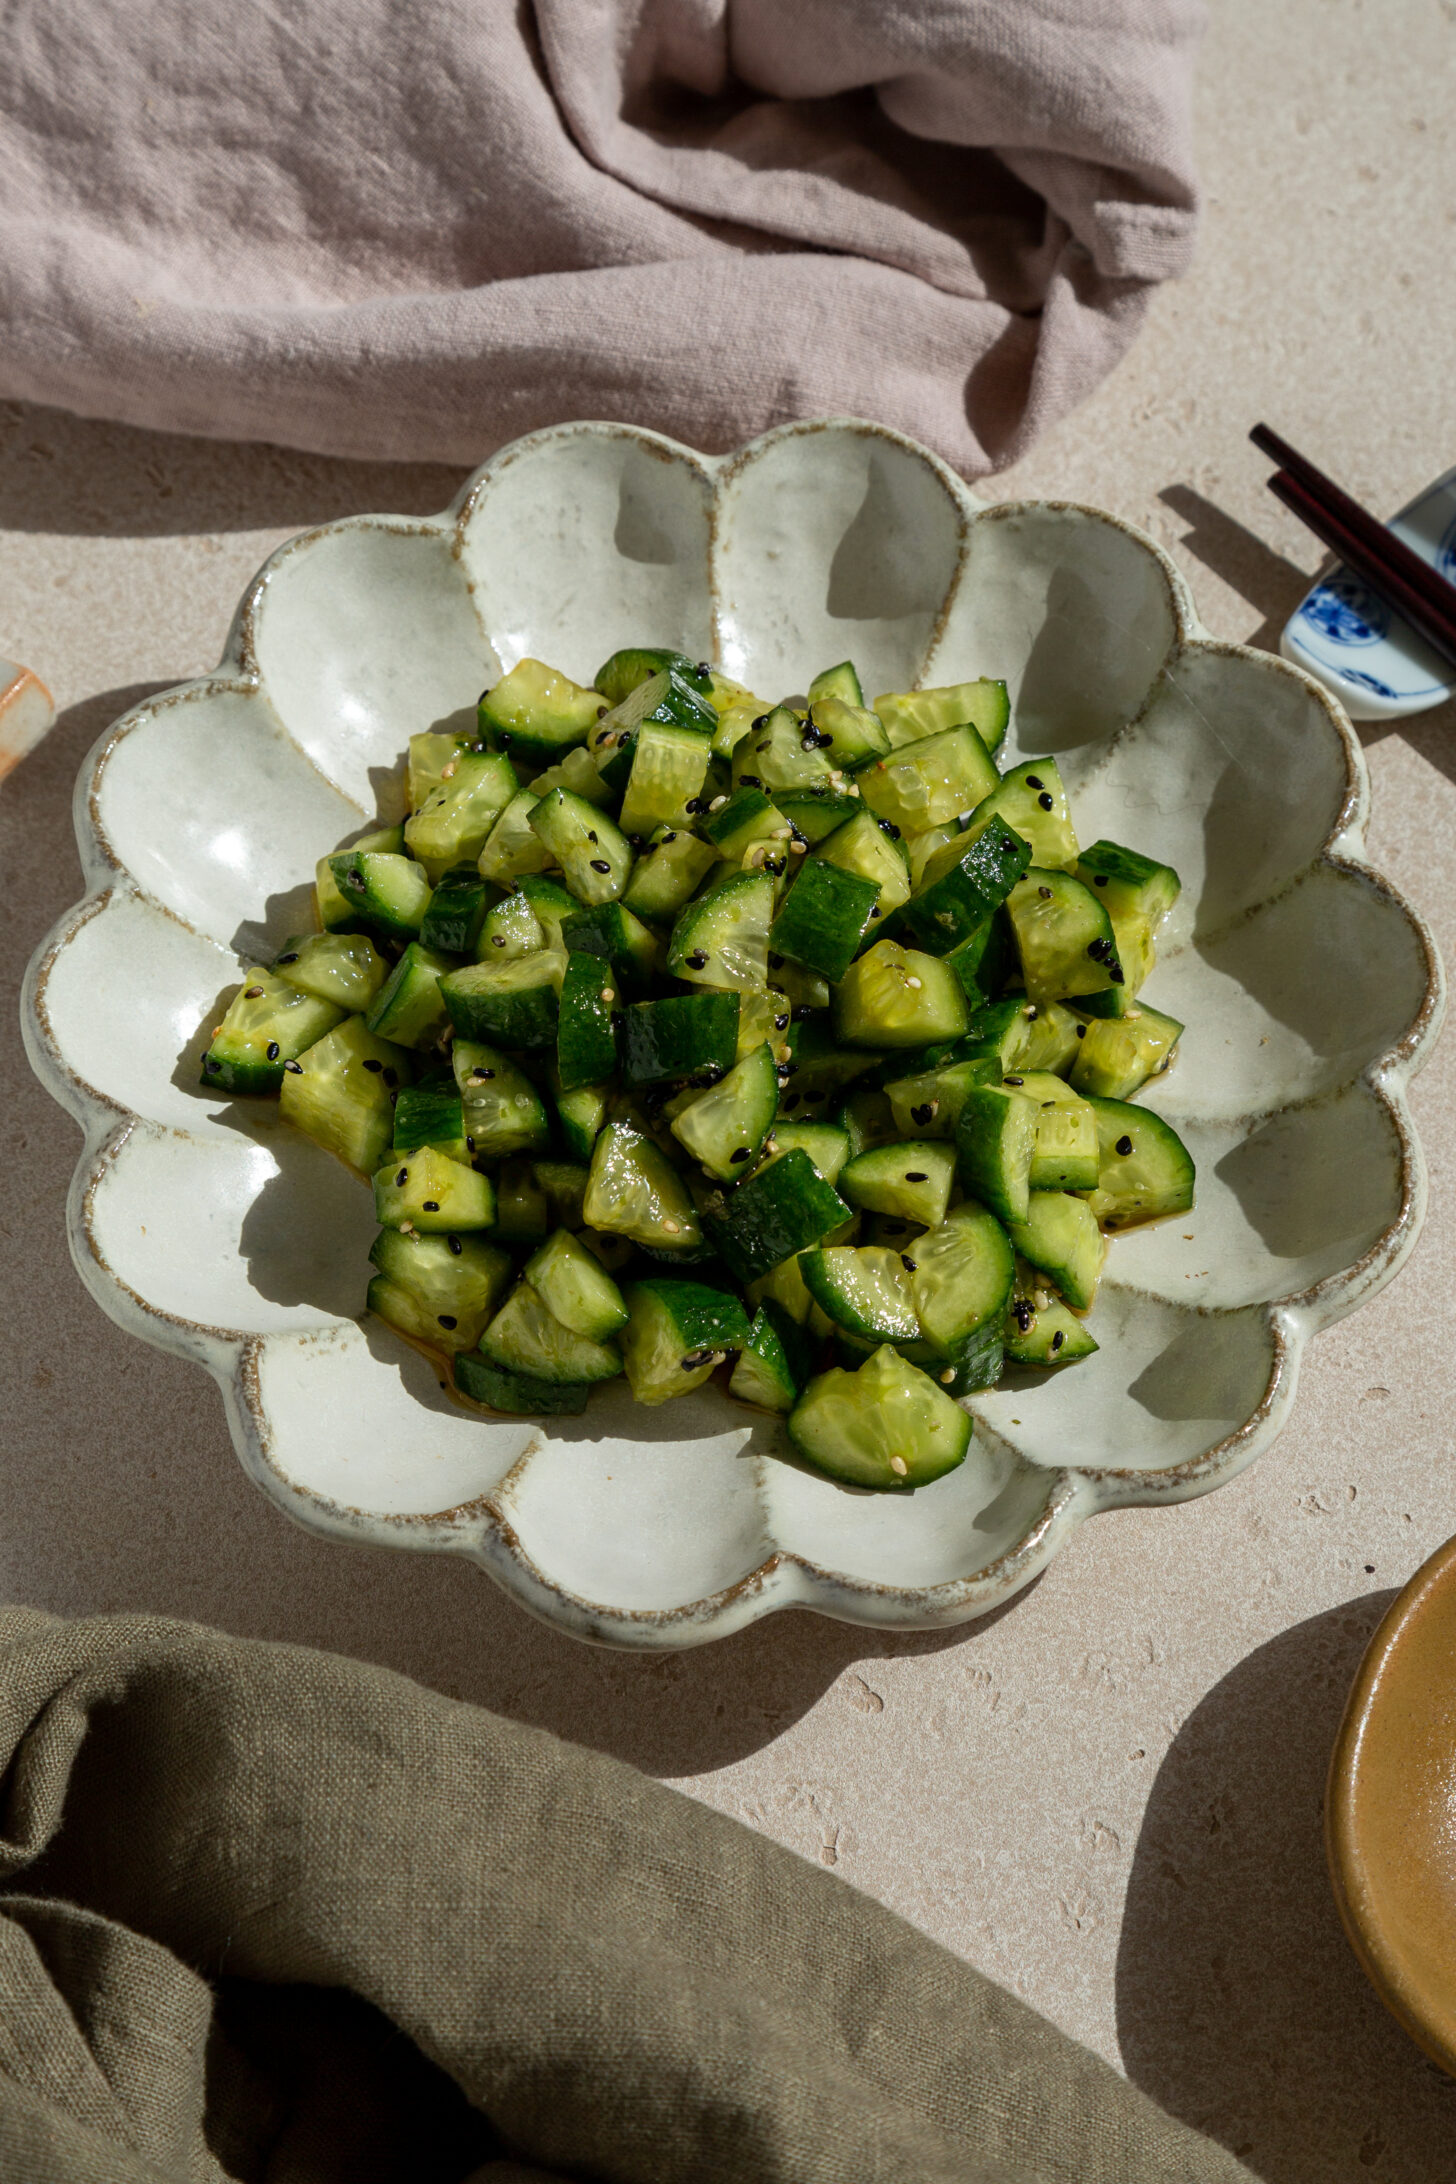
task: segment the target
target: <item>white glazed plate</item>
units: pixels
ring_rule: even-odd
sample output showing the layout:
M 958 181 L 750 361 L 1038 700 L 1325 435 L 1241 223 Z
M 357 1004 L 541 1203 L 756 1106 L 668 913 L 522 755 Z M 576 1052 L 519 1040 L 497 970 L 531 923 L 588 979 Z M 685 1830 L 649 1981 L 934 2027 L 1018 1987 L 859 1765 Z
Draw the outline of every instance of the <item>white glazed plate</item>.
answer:
M 88 893 L 36 952 L 24 1002 L 27 1045 L 38 1074 L 86 1132 L 67 1217 L 75 1262 L 100 1305 L 124 1327 L 213 1371 L 246 1469 L 300 1523 L 340 1539 L 470 1555 L 533 1610 L 581 1637 L 648 1648 L 695 1644 L 791 1604 L 866 1624 L 929 1628 L 981 1615 L 1027 1583 L 1091 1512 L 1128 1503 L 1176 1502 L 1220 1486 L 1271 1443 L 1289 1410 L 1303 1341 L 1388 1280 L 1416 1239 L 1425 1179 L 1404 1096 L 1440 1025 L 1442 975 L 1425 927 L 1361 857 L 1368 784 L 1349 722 L 1316 683 L 1275 658 L 1205 637 L 1176 568 L 1144 535 L 1099 511 L 1047 501 L 980 507 L 944 464 L 890 431 L 847 421 L 788 426 L 721 460 L 612 424 L 554 427 L 503 449 L 439 519 L 353 518 L 301 536 L 275 554 L 245 594 L 218 674 L 148 701 L 116 723 L 81 773 L 75 807 Z M 1179 1064 L 1149 1099 L 1183 1134 L 1199 1165 L 1196 1212 L 1114 1239 L 1093 1323 L 1101 1350 L 1059 1377 L 1026 1375 L 971 1404 L 977 1428 L 964 1466 L 913 1495 L 852 1492 L 789 1461 L 779 1425 L 709 1389 L 651 1411 L 609 1386 L 579 1419 L 509 1422 L 458 1406 L 426 1360 L 361 1311 L 373 1225 L 368 1191 L 262 1101 L 219 1099 L 196 1082 L 219 998 L 308 917 L 314 860 L 395 797 L 405 738 L 460 708 L 527 651 L 585 681 L 621 642 L 673 645 L 772 695 L 848 654 L 871 692 L 986 675 L 1007 677 L 1015 704 L 1004 761 L 1055 752 L 1083 839 L 1120 838 L 1178 868 L 1185 890 L 1161 942 L 1149 998 L 1187 1023 Z

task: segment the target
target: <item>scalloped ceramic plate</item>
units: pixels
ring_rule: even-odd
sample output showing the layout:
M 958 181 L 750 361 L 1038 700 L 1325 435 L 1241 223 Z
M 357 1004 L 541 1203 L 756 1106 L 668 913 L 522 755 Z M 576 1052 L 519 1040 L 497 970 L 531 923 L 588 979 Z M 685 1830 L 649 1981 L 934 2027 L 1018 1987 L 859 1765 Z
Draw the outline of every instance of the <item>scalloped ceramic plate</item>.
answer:
M 945 465 L 890 431 L 850 421 L 787 426 L 722 460 L 612 424 L 554 427 L 502 450 L 437 521 L 355 518 L 305 534 L 276 553 L 246 592 L 219 672 L 148 702 L 117 722 L 81 773 L 76 811 L 88 892 L 35 955 L 24 1010 L 33 1065 L 87 1136 L 68 1207 L 72 1253 L 95 1298 L 122 1326 L 213 1371 L 248 1472 L 295 1519 L 337 1538 L 470 1555 L 534 1611 L 582 1637 L 637 1646 L 691 1645 L 793 1604 L 859 1623 L 927 1628 L 977 1616 L 1012 1595 L 1100 1508 L 1184 1500 L 1225 1482 L 1270 1443 L 1290 1409 L 1302 1342 L 1386 1281 L 1415 1241 L 1425 1186 L 1404 1092 L 1439 1028 L 1441 973 L 1425 928 L 1361 856 L 1368 783 L 1349 723 L 1317 684 L 1273 657 L 1206 638 L 1178 572 L 1149 539 L 1103 512 L 1047 501 L 980 507 Z M 1161 946 L 1151 997 L 1188 1024 L 1179 1064 L 1151 1100 L 1186 1137 L 1200 1168 L 1197 1212 L 1114 1241 L 1086 1365 L 977 1398 L 969 1459 L 939 1483 L 900 1498 L 848 1491 L 780 1457 L 780 1428 L 709 1389 L 658 1410 L 636 1408 L 617 1383 L 577 1421 L 494 1421 L 456 1406 L 424 1359 L 360 1311 L 372 1224 L 368 1192 L 263 1103 L 220 1101 L 197 1087 L 197 1061 L 220 994 L 303 918 L 314 860 L 391 796 L 406 736 L 461 707 L 528 650 L 582 679 L 624 640 L 674 645 L 769 693 L 848 653 L 871 691 L 992 674 L 1013 687 L 1012 755 L 1057 754 L 1083 838 L 1121 837 L 1178 867 L 1185 891 Z

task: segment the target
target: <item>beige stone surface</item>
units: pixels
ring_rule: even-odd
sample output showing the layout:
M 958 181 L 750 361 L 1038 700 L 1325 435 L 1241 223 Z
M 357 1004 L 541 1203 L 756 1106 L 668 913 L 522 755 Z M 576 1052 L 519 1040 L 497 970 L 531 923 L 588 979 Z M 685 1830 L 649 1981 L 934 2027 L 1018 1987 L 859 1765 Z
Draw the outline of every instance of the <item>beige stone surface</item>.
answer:
M 9 1181 L 3 1200 L 0 1575 L 2 1595 L 75 1614 L 142 1606 L 358 1654 L 625 1756 L 823 1861 L 1010 1985 L 1279 2184 L 1371 2178 L 1418 2184 L 1456 2174 L 1456 2086 L 1421 2059 L 1368 1993 L 1335 1923 L 1319 1846 L 1322 1776 L 1345 1688 L 1383 1602 L 1455 1524 L 1456 1044 L 1448 1040 L 1415 1089 L 1433 1183 L 1430 1219 L 1414 1261 L 1385 1295 L 1313 1345 L 1292 1426 L 1252 1474 L 1185 1509 L 1104 1516 L 1007 1612 L 958 1634 L 880 1639 L 796 1613 L 700 1653 L 657 1662 L 592 1653 L 534 1624 L 465 1565 L 333 1548 L 294 1530 L 248 1486 L 228 1447 L 219 1398 L 203 1375 L 125 1338 L 91 1305 L 67 1261 L 61 1219 L 77 1134 L 29 1077 L 12 1027 L 2 1040 Z M 1059 493 L 1121 510 L 1173 546 L 1216 633 L 1268 643 L 1318 563 L 1317 548 L 1269 497 L 1246 428 L 1262 415 L 1386 511 L 1456 459 L 1451 380 L 1456 157 L 1450 113 L 1453 0 L 1215 0 L 1199 103 L 1208 218 L 1196 274 L 1160 299 L 1141 343 L 1115 379 L 993 491 Z M 135 697 L 211 666 L 245 578 L 276 542 L 311 523 L 369 507 L 425 511 L 444 504 L 456 477 L 156 437 L 0 406 L 0 654 L 27 661 L 57 694 L 58 725 L 0 790 L 6 1016 L 32 944 L 79 890 L 67 810 L 77 765 L 102 728 Z M 1431 919 L 1449 958 L 1456 929 L 1456 707 L 1369 732 L 1374 856 Z

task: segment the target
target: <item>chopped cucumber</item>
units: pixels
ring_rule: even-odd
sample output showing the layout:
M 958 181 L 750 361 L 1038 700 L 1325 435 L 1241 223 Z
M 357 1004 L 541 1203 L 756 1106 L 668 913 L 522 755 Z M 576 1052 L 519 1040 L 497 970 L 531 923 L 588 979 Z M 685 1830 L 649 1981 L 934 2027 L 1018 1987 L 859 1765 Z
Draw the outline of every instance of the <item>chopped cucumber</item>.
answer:
M 1072 1067 L 1071 1084 L 1079 1091 L 1114 1100 L 1126 1100 L 1146 1082 L 1170 1067 L 1183 1024 L 1143 1004 L 1130 1009 L 1119 1019 L 1094 1019 L 1087 1024 Z
M 366 927 L 389 938 L 412 939 L 417 935 L 432 893 L 430 880 L 420 863 L 400 854 L 354 850 L 329 858 L 328 863 L 341 898 L 350 905 L 353 916 Z
M 478 707 L 481 733 L 497 747 L 535 764 L 549 764 L 571 747 L 582 744 L 605 709 L 606 701 L 596 690 L 587 690 L 538 660 L 526 657 L 481 696 Z
M 880 892 L 879 885 L 818 858 L 805 858 L 768 936 L 773 950 L 834 982 L 844 977 L 869 926 Z
M 581 1163 L 538 1158 L 532 1161 L 532 1171 L 538 1186 L 543 1190 L 554 1222 L 567 1229 L 578 1230 L 584 1225 L 584 1201 L 589 1175 L 588 1165 Z
M 756 786 L 737 789 L 716 811 L 710 811 L 701 821 L 702 835 L 713 845 L 721 859 L 740 865 L 749 851 L 763 844 L 776 854 L 781 851 L 790 838 L 789 824 L 773 800 Z
M 633 1003 L 623 1013 L 623 1075 L 628 1087 L 645 1087 L 695 1076 L 706 1083 L 703 1072 L 726 1072 L 735 1063 L 737 1047 L 738 996 L 727 992 L 706 992 Z
M 932 1140 L 881 1145 L 860 1153 L 839 1173 L 838 1188 L 852 1206 L 934 1226 L 944 1220 L 957 1167 L 956 1153 L 945 1143 Z
M 905 693 L 888 694 L 875 698 L 874 709 L 885 727 L 893 746 L 901 746 L 965 724 L 975 729 L 988 752 L 994 753 L 1002 741 L 1009 719 L 1009 698 L 1005 682 L 983 678 L 977 681 Z
M 474 1349 L 490 1315 L 489 1306 L 434 1312 L 409 1289 L 382 1274 L 372 1277 L 366 1291 L 366 1308 L 409 1338 L 449 1354 Z
M 532 954 L 548 946 L 547 934 L 524 892 L 518 887 L 505 895 L 482 917 L 474 949 L 459 952 L 473 953 L 478 961 L 497 962 Z M 449 883 L 447 879 L 437 891 L 436 899 Z
M 407 748 L 406 797 L 411 812 L 418 810 L 432 791 L 440 785 L 448 769 L 470 746 L 472 737 L 453 731 L 427 731 L 410 736 Z
M 890 1102 L 882 1090 L 860 1087 L 850 1091 L 833 1110 L 832 1120 L 846 1133 L 851 1158 L 876 1145 L 894 1142 L 901 1135 Z
M 671 671 L 695 691 L 711 699 L 715 678 L 710 667 L 691 662 L 681 652 L 652 648 L 624 648 L 614 653 L 601 667 L 594 678 L 594 686 L 611 706 L 617 706 L 633 691 L 656 675 Z
M 563 1091 L 574 1091 L 609 1079 L 617 1068 L 617 1038 L 615 1026 L 616 991 L 610 967 L 597 955 L 577 951 L 568 956 L 560 996 L 560 1010 L 556 1033 L 558 1075 Z
M 1027 870 L 1031 858 L 1027 843 L 994 811 L 975 817 L 966 832 L 955 835 L 931 856 L 924 869 L 920 885 L 901 911 L 901 921 L 923 946 L 940 957 L 981 931 Z
M 806 1152 L 820 1175 L 831 1185 L 837 1185 L 838 1178 L 850 1155 L 850 1139 L 847 1131 L 834 1123 L 821 1121 L 780 1119 L 775 1122 L 767 1157 L 769 1161 L 780 1159 L 797 1148 Z
M 872 810 L 912 835 L 974 810 L 995 789 L 999 776 L 976 732 L 968 727 L 957 727 L 901 747 L 888 757 L 867 767 L 856 778 L 862 797 Z
M 812 699 L 805 728 L 805 741 L 812 729 L 820 751 L 833 751 L 833 765 L 850 773 L 888 754 L 891 747 L 889 738 L 877 715 L 853 701 L 847 701 L 831 692 Z
M 1051 1278 L 1069 1304 L 1079 1311 L 1089 1310 L 1094 1301 L 1106 1246 L 1095 1215 L 1082 1197 L 1059 1191 L 1031 1191 L 1026 1222 L 1007 1225 L 1013 1245 L 1020 1255 Z
M 622 901 L 639 919 L 662 922 L 672 919 L 696 890 L 718 859 L 713 847 L 684 830 L 661 828 L 654 830 L 647 851 L 638 859 Z
M 901 907 L 909 898 L 911 890 L 908 859 L 899 830 L 893 822 L 878 818 L 863 806 L 819 842 L 811 854 L 812 861 L 823 861 L 879 886 L 878 911 L 887 916 Z
M 553 1225 L 554 1216 L 546 1191 L 537 1176 L 534 1165 L 525 1159 L 515 1158 L 502 1161 L 497 1174 L 496 1209 L 492 1235 L 503 1244 L 534 1246 L 547 1237 Z
M 531 785 L 538 799 L 559 786 L 599 808 L 610 809 L 617 801 L 610 786 L 603 781 L 592 756 L 584 747 L 578 746 L 567 751 L 557 763 L 537 774 Z
M 554 1100 L 563 1143 L 567 1152 L 576 1160 L 589 1162 L 597 1138 L 606 1120 L 610 1087 L 604 1084 L 584 1086 L 568 1092 L 560 1086 L 558 1078 L 554 1091 Z
M 1142 918 L 1153 933 L 1178 898 L 1182 885 L 1175 870 L 1132 850 L 1106 840 L 1099 840 L 1081 853 L 1076 868 L 1077 877 L 1094 890 L 1112 918 Z
M 540 873 L 525 873 L 516 881 L 516 890 L 526 903 L 542 929 L 547 947 L 561 953 L 567 952 L 567 944 L 563 937 L 565 923 L 577 914 L 581 907 L 576 898 L 554 878 Z
M 1031 1164 L 1036 1152 L 1038 1107 L 1018 1089 L 984 1085 L 971 1088 L 963 1103 L 957 1127 L 956 1148 L 960 1177 L 968 1192 L 977 1197 L 1005 1223 L 1026 1221 Z
M 557 787 L 534 804 L 527 818 L 531 830 L 563 871 L 568 889 L 583 903 L 594 904 L 616 899 L 625 889 L 633 865 L 633 853 L 622 831 L 592 804 L 566 790 Z
M 422 1146 L 401 1158 L 393 1154 L 373 1177 L 375 1216 L 382 1227 L 413 1230 L 423 1235 L 486 1229 L 494 1223 L 496 1194 L 491 1179 L 431 1146 Z
M 388 976 L 389 965 L 364 934 L 326 931 L 289 938 L 271 967 L 275 975 L 300 991 L 347 1012 L 364 1012 Z
M 438 880 L 420 928 L 420 942 L 431 950 L 462 956 L 473 954 L 485 920 L 489 901 L 488 889 L 473 862 L 450 869 Z
M 406 1154 L 423 1145 L 433 1146 L 466 1165 L 472 1156 L 465 1142 L 462 1103 L 452 1075 L 442 1074 L 397 1091 L 391 1145 L 393 1154 Z
M 578 1415 L 584 1411 L 591 1389 L 591 1383 L 556 1383 L 528 1374 L 515 1372 L 491 1363 L 477 1352 L 458 1354 L 454 1361 L 454 1380 L 457 1391 L 471 1400 L 504 1413 L 530 1415 Z
M 413 942 L 409 944 L 367 1011 L 366 1021 L 370 1030 L 398 1044 L 415 1049 L 435 1046 L 450 1019 L 440 988 L 440 978 L 450 967 L 450 959 Z
M 780 705 L 756 722 L 748 735 L 739 741 L 732 752 L 732 775 L 734 788 L 757 787 L 771 793 L 809 787 L 818 782 L 836 786 L 840 770 L 820 745 L 817 730 L 799 718 L 789 706 Z
M 788 1432 L 795 1448 L 808 1462 L 846 1484 L 883 1489 L 911 1488 L 931 1482 L 962 1462 L 972 1437 L 970 1418 L 932 1379 L 886 1344 L 854 1372 L 836 1368 L 812 1380 L 788 1416 Z
M 321 926 L 328 931 L 356 931 L 362 922 L 354 899 L 341 891 L 333 867 L 333 856 L 318 859 L 315 869 L 315 897 Z M 370 852 L 397 855 L 403 852 L 403 825 L 374 830 L 359 837 L 349 848 L 356 853 Z
M 674 975 L 692 984 L 735 990 L 763 989 L 768 983 L 769 930 L 774 908 L 774 880 L 765 873 L 742 872 L 726 879 L 683 909 L 674 924 L 668 948 L 667 967 Z
M 602 1344 L 618 1333 L 629 1318 L 621 1291 L 595 1255 L 565 1228 L 558 1228 L 534 1253 L 525 1266 L 525 1279 L 536 1289 L 556 1319 L 570 1331 Z
M 1029 1072 L 1006 1079 L 1007 1085 L 1023 1093 L 1037 1108 L 1036 1140 L 1029 1176 L 1031 1191 L 1095 1189 L 1100 1168 L 1095 1118 L 1089 1105 L 1061 1077 L 1045 1072 Z
M 995 1003 L 975 1013 L 968 1027 L 967 1038 L 975 1052 L 996 1058 L 1006 1073 L 1030 1070 L 1060 1074 L 1070 1066 L 1078 1046 L 1079 1024 L 1072 1012 L 1055 1002 L 1037 1005 L 1018 997 Z
M 610 965 L 614 975 L 612 982 L 620 995 L 629 1000 L 648 991 L 656 972 L 660 953 L 659 944 L 647 926 L 618 901 L 574 910 L 561 921 L 559 945 L 569 951 L 594 954 Z
M 629 1384 L 636 1400 L 652 1406 L 694 1391 L 732 1353 L 744 1349 L 751 1330 L 741 1302 L 734 1293 L 675 1277 L 650 1277 L 632 1284 L 625 1293 L 629 1319 L 620 1341 Z
M 766 1042 L 773 1047 L 776 1060 L 784 1059 L 788 1053 L 787 1038 L 791 1023 L 791 1009 L 786 995 L 772 987 L 760 990 L 740 991 L 736 1057 L 740 1060 L 757 1046 Z
M 968 1201 L 954 1209 L 942 1223 L 912 1240 L 902 1256 L 910 1262 L 911 1294 L 924 1337 L 937 1353 L 952 1359 L 964 1353 L 981 1330 L 999 1327 L 1011 1292 L 1014 1275 L 1014 1254 L 1003 1227 L 985 1208 Z
M 710 738 L 696 731 L 663 723 L 648 723 L 638 731 L 620 814 L 621 828 L 629 835 L 645 835 L 659 825 L 675 827 L 688 825 L 697 809 L 712 753 Z
M 546 1146 L 551 1132 L 546 1109 L 535 1087 L 514 1062 L 493 1046 L 457 1038 L 451 1049 L 451 1061 L 462 1102 L 462 1116 L 468 1149 L 476 1158 L 500 1158 Z
M 523 875 L 543 872 L 552 861 L 551 853 L 530 827 L 530 817 L 540 799 L 533 787 L 521 790 L 500 813 L 477 859 L 478 872 L 485 879 L 503 888 L 511 888 Z
M 905 1136 L 954 1140 L 961 1110 L 968 1092 L 975 1086 L 999 1081 L 1001 1074 L 999 1060 L 988 1058 L 967 1060 L 889 1082 L 885 1088 L 896 1129 Z
M 865 809 L 857 795 L 826 784 L 811 784 L 806 787 L 778 792 L 773 799 L 791 829 L 793 839 L 803 839 L 812 849 Z
M 887 940 L 878 943 L 851 965 L 834 994 L 835 1031 L 847 1044 L 883 1048 L 914 1047 L 957 1036 L 966 1030 L 970 1014 L 961 984 L 939 959 Z
M 1096 1119 L 1100 1162 L 1098 1188 L 1086 1197 L 1097 1220 L 1107 1229 L 1121 1229 L 1173 1213 L 1185 1212 L 1193 1203 L 1195 1172 L 1193 1160 L 1177 1135 L 1163 1119 L 1144 1107 L 1096 1097 L 1088 1098 Z
M 739 1401 L 783 1415 L 789 1412 L 812 1374 L 812 1348 L 789 1313 L 768 1297 L 758 1307 L 728 1385 L 728 1392 Z
M 439 991 L 457 1037 L 526 1050 L 551 1047 L 556 1041 L 566 956 L 545 948 L 530 954 L 479 962 L 450 971 L 440 978 Z
M 1064 786 L 1054 759 L 1032 759 L 1006 772 L 998 787 L 972 815 L 972 827 L 995 813 L 1029 845 L 1031 852 L 1030 862 L 1040 868 L 1075 870 L 1079 852 Z
M 489 1363 L 554 1384 L 592 1384 L 618 1376 L 624 1367 L 621 1355 L 614 1343 L 595 1341 L 561 1324 L 529 1281 L 522 1280 L 490 1322 L 479 1344 L 480 1353 Z
M 509 1254 L 478 1235 L 408 1235 L 397 1229 L 383 1228 L 371 1248 L 370 1259 L 393 1289 L 406 1291 L 441 1332 L 428 1334 L 406 1327 L 421 1340 L 432 1340 L 447 1348 L 472 1348 L 502 1299 L 513 1273 Z
M 884 1246 L 830 1246 L 804 1251 L 798 1262 L 807 1291 L 836 1326 L 856 1335 L 878 1341 L 912 1341 L 920 1337 L 919 1321 L 911 1301 L 908 1276 L 899 1253 Z
M 771 1047 L 765 1042 L 735 1064 L 715 1086 L 693 1095 L 689 1104 L 671 1120 L 673 1134 L 709 1174 L 718 1181 L 733 1181 L 745 1174 L 762 1147 L 774 1120 L 778 1096 L 777 1071 Z
M 604 782 L 618 794 L 628 785 L 637 740 L 644 727 L 659 723 L 697 731 L 711 743 L 718 722 L 714 708 L 675 671 L 667 668 L 642 681 L 599 720 L 588 738 L 588 746 Z
M 954 971 L 973 1009 L 978 1009 L 993 999 L 1004 986 L 1014 958 L 1014 950 L 1009 923 L 1003 912 L 997 912 L 977 927 L 962 941 L 945 954 L 943 959 Z
M 711 1193 L 705 1203 L 704 1218 L 708 1234 L 731 1270 L 743 1281 L 765 1273 L 784 1259 L 820 1241 L 850 1218 L 852 1209 L 820 1175 L 806 1152 L 798 1147 L 729 1192 Z
M 1012 1297 L 1007 1311 L 1003 1336 L 1005 1356 L 1015 1364 L 1053 1366 L 1070 1363 L 1094 1353 L 1099 1348 L 1094 1338 L 1034 1268 L 1018 1260 Z
M 443 779 L 404 825 L 405 846 L 435 884 L 458 863 L 475 861 L 483 850 L 497 818 L 517 793 L 518 783 L 510 760 L 496 752 L 465 752 L 446 768 Z
M 338 1025 L 346 1012 L 339 1006 L 296 988 L 282 974 L 258 969 L 251 972 L 215 1030 L 202 1065 L 203 1082 L 211 1087 L 236 1093 L 276 1093 L 281 1089 L 288 1066 Z
M 704 1239 L 697 1212 L 682 1180 L 655 1142 L 627 1122 L 612 1122 L 601 1131 L 593 1148 L 583 1218 L 591 1228 L 628 1237 L 637 1244 L 674 1253 L 696 1250 Z
M 811 708 L 816 701 L 826 697 L 835 697 L 855 707 L 864 707 L 864 698 L 860 679 L 851 661 L 846 660 L 817 673 L 809 685 L 807 694 Z
M 1029 998 L 1036 1003 L 1070 999 L 1125 983 L 1110 918 L 1093 891 L 1065 872 L 1033 867 L 1011 892 L 1007 905 Z
M 290 1121 L 361 1174 L 370 1178 L 385 1156 L 391 1142 L 394 1090 L 411 1082 L 412 1071 L 405 1051 L 370 1032 L 362 1017 L 351 1015 L 287 1066 L 280 1091 L 280 1111 Z

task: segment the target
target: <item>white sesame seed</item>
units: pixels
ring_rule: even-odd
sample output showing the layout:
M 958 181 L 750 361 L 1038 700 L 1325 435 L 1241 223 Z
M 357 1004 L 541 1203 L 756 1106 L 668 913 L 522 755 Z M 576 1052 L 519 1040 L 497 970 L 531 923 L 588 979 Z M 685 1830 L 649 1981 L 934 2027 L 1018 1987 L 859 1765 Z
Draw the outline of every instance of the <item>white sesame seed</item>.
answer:
M 947 1368 L 940 1373 L 939 1378 L 943 1384 L 949 1384 L 953 1382 L 955 1378 L 955 1368 Z
M 615 990 L 610 987 L 604 987 L 601 992 L 601 999 L 604 1004 L 610 1004 L 614 1002 L 616 998 Z
M 789 846 L 790 854 L 805 854 L 809 845 L 803 840 L 792 840 Z
M 908 1467 L 903 1457 L 897 1454 L 890 1458 L 890 1467 L 898 1476 L 908 1476 Z
M 912 975 L 907 977 L 906 982 L 907 987 L 916 990 L 922 989 L 922 980 L 917 976 Z
M 709 812 L 715 812 L 722 808 L 727 802 L 727 796 L 721 794 L 710 801 L 709 808 Z
M 673 1220 L 667 1218 L 663 1223 L 663 1228 L 665 1233 L 673 1235 L 680 1233 L 680 1224 Z

